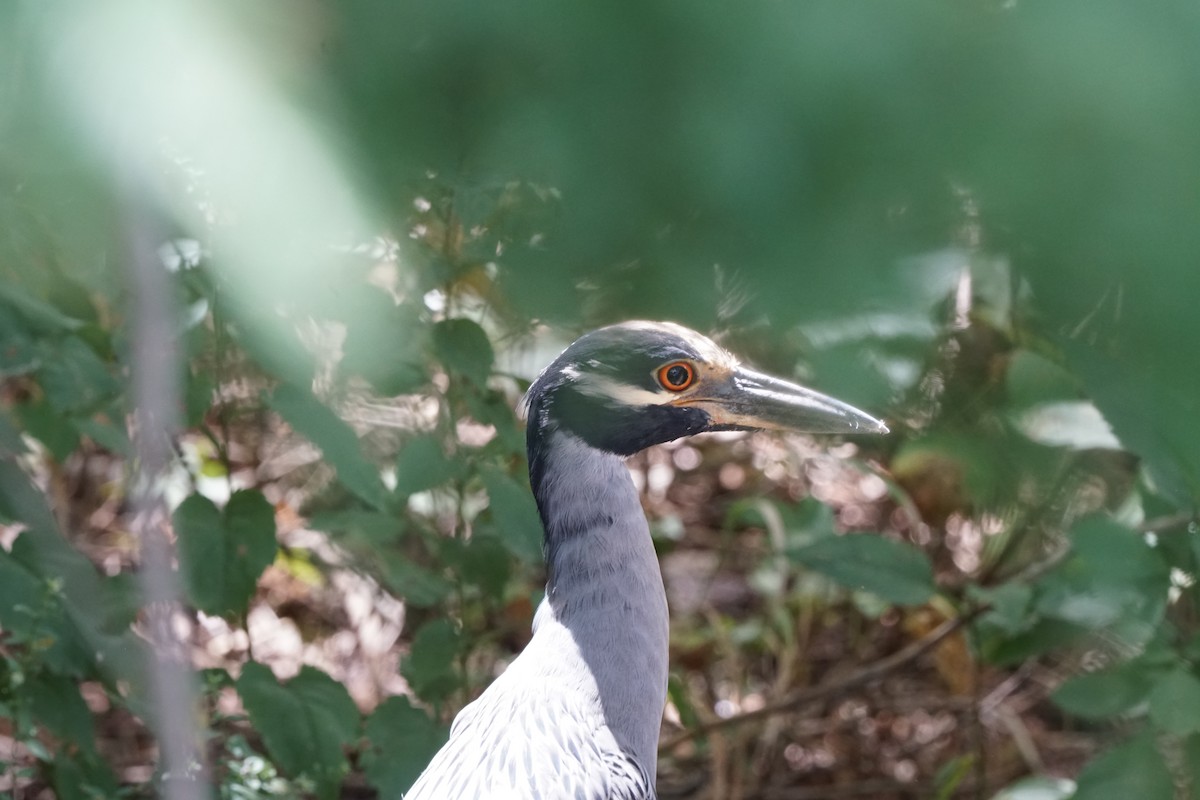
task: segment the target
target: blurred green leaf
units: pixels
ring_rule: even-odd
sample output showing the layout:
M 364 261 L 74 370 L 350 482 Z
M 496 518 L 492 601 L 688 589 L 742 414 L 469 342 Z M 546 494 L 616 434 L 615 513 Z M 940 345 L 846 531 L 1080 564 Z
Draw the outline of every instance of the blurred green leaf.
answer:
M 133 453 L 133 446 L 124 427 L 107 420 L 93 419 L 81 419 L 73 421 L 74 428 L 81 434 L 88 437 L 96 444 L 117 455 L 129 458 Z
M 314 667 L 304 666 L 296 677 L 281 684 L 267 667 L 256 662 L 247 662 L 236 685 L 252 723 L 261 734 L 271 757 L 284 772 L 292 776 L 305 775 L 313 779 L 317 787 L 317 797 L 327 800 L 337 797 L 340 784 L 349 767 L 344 751 L 358 736 L 360 715 L 344 686 Z
M 385 797 L 400 797 L 407 791 L 447 738 L 448 732 L 424 711 L 414 707 L 408 697 L 394 696 L 382 703 L 366 721 L 366 735 L 369 745 L 363 756 L 368 781 Z
M 23 454 L 28 450 L 21 436 L 21 432 L 14 423 L 7 410 L 0 410 L 0 457 L 6 457 Z
M 54 408 L 44 399 L 21 404 L 17 409 L 17 417 L 22 426 L 28 434 L 42 443 L 59 462 L 64 461 L 79 445 L 79 434 L 69 418 Z
M 374 508 L 382 510 L 388 507 L 387 493 L 378 469 L 364 457 L 353 429 L 309 393 L 293 386 L 285 384 L 278 387 L 267 399 L 268 404 L 278 412 L 286 422 L 320 448 L 326 460 L 335 470 L 339 480 L 345 487 Z
M 95 754 L 95 731 L 91 713 L 74 680 L 62 676 L 43 673 L 31 678 L 22 688 L 32 705 L 34 715 L 51 733 L 87 754 Z
M 489 498 L 489 510 L 498 537 L 510 551 L 519 558 L 530 563 L 537 563 L 542 557 L 542 544 L 543 530 L 535 502 L 530 491 L 503 472 L 494 468 L 482 470 L 481 477 Z
M 0 287 L 0 299 L 17 311 L 33 327 L 43 334 L 66 333 L 77 331 L 83 325 L 82 321 L 67 316 L 52 305 L 32 295 L 21 287 L 10 282 L 1 282 Z
M 368 546 L 379 547 L 395 543 L 404 535 L 406 526 L 404 519 L 393 514 L 354 508 L 318 512 L 309 518 L 309 526 L 314 529 L 362 539 Z
M 430 702 L 441 702 L 460 686 L 461 679 L 454 665 L 461 648 L 461 633 L 449 620 L 437 619 L 424 624 L 414 633 L 409 656 L 401 661 L 401 672 L 408 681 L 418 696 Z
M 494 351 L 486 333 L 476 322 L 463 318 L 455 318 L 441 321 L 435 325 L 432 332 L 434 352 L 438 359 L 452 372 L 461 374 L 478 387 L 485 386 L 494 362 Z
M 421 317 L 421 310 L 409 304 L 397 305 L 387 293 L 370 284 L 349 290 L 343 302 L 346 307 L 343 317 L 346 324 L 346 339 L 343 346 L 344 358 L 338 368 L 346 373 L 362 375 L 380 395 L 392 396 L 414 392 L 426 384 L 429 377 L 425 362 L 426 346 L 429 338 L 428 325 Z
M 928 601 L 937 589 L 933 581 L 932 566 L 923 552 L 909 544 L 894 541 L 877 534 L 866 533 L 845 535 L 825 538 L 805 547 L 789 551 L 788 555 L 796 563 L 826 575 L 849 589 L 868 591 L 888 601 L 903 605 L 918 605 Z
M 419 608 L 431 607 L 443 601 L 450 595 L 454 588 L 449 581 L 425 568 L 402 557 L 391 557 L 383 565 L 385 581 L 389 589 L 405 599 L 409 604 Z
M 1195 425 L 1194 398 L 1181 394 L 1174 383 L 1165 383 L 1155 374 L 1107 356 L 1088 346 L 1069 340 L 1062 343 L 1070 363 L 1078 372 L 1090 395 L 1122 441 L 1129 449 L 1144 458 L 1161 491 L 1183 508 L 1195 507 L 1200 501 L 1200 427 Z
M 1074 677 L 1062 685 L 1053 695 L 1054 702 L 1069 713 L 1085 719 L 1103 719 L 1124 712 L 1145 701 L 1158 676 L 1146 668 L 1146 664 L 1136 660 L 1101 671 Z
M 1005 387 L 1009 408 L 1022 409 L 1043 404 L 1078 400 L 1082 391 L 1082 385 L 1078 378 L 1063 367 L 1037 352 L 1027 349 L 1018 349 L 1011 355 L 1005 374 Z
M 395 494 L 406 496 L 437 487 L 453 478 L 458 472 L 456 464 L 444 455 L 440 438 L 433 435 L 422 435 L 413 438 L 404 444 L 397 457 L 396 466 L 396 481 Z
M 202 495 L 194 494 L 183 501 L 173 514 L 173 523 L 178 537 L 181 566 L 189 601 L 198 608 L 212 615 L 245 614 L 260 575 L 274 560 L 277 549 L 274 509 L 259 490 L 242 490 L 233 494 L 223 511 Z
M 968 588 L 969 597 L 982 605 L 989 605 L 990 609 L 980 618 L 980 623 L 998 628 L 1009 634 L 1018 633 L 1029 628 L 1033 621 L 1030 611 L 1033 598 L 1033 589 L 1025 584 L 1011 582 L 994 587 L 981 587 L 973 585 Z
M 501 541 L 493 536 L 477 535 L 466 541 L 448 538 L 441 540 L 439 551 L 440 560 L 457 570 L 465 583 L 479 587 L 485 596 L 495 599 L 501 598 L 512 571 L 512 557 Z
M 53 755 L 52 775 L 54 786 L 58 800 L 95 800 L 120 796 L 120 791 L 116 779 L 108 765 L 99 758 L 89 753 L 73 752 L 67 749 L 63 749 Z
M 38 372 L 39 381 L 51 406 L 60 413 L 90 411 L 118 394 L 122 387 L 93 349 L 80 338 L 72 336 L 62 341 L 47 356 Z
M 987 635 L 988 631 L 982 620 L 979 626 L 983 632 L 980 648 L 984 659 L 993 664 L 1004 665 L 1018 664 L 1028 659 L 1072 645 L 1085 635 L 1086 629 L 1078 625 L 1051 618 L 1039 618 L 1028 627 L 1015 635 L 1003 630 L 997 635 Z
M 1151 735 L 1143 733 L 1095 758 L 1085 766 L 1078 778 L 1076 792 L 1072 800 L 1112 800 L 1116 798 L 1137 798 L 1141 800 L 1171 800 L 1175 796 L 1172 778 Z
M 4 314 L 0 309 L 0 378 L 17 377 L 34 371 L 40 366 L 41 361 L 35 341 L 13 315 Z
M 1164 613 L 1170 580 L 1168 566 L 1159 553 L 1147 543 L 1142 535 L 1102 516 L 1092 516 L 1078 522 L 1071 531 L 1072 551 L 1067 560 L 1041 579 L 1037 586 L 1036 609 L 1043 614 L 1092 629 L 1108 626 L 1120 626 L 1120 633 L 1126 644 L 1136 645 L 1149 639 Z
M 1149 697 L 1151 718 L 1161 728 L 1180 737 L 1200 732 L 1200 681 L 1189 669 L 1177 668 L 1159 680 Z

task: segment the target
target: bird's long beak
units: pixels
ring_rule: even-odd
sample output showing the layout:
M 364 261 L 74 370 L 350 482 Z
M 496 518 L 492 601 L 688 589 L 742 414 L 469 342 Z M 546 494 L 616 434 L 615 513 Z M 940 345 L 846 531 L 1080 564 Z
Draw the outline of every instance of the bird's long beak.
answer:
M 699 406 L 709 414 L 715 429 L 762 429 L 817 433 L 887 433 L 888 429 L 883 422 L 848 404 L 805 387 L 739 366 L 686 399 L 681 398 L 680 404 Z

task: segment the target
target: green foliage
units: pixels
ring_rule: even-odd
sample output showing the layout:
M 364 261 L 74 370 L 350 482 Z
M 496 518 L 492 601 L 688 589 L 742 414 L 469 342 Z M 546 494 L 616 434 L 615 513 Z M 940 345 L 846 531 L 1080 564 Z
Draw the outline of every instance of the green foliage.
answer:
M 1098 800 L 1115 797 L 1135 797 L 1150 800 L 1168 800 L 1175 796 L 1172 778 L 1152 736 L 1142 734 L 1096 758 L 1081 773 L 1073 800 Z
M 846 587 L 872 593 L 889 602 L 905 605 L 919 605 L 929 600 L 936 590 L 933 580 L 932 566 L 925 554 L 913 546 L 871 534 L 856 534 L 844 536 L 827 537 L 805 547 L 788 552 L 792 559 L 808 568 L 826 575 Z
M 284 772 L 293 776 L 304 775 L 313 780 L 318 798 L 332 798 L 337 796 L 341 780 L 349 767 L 343 750 L 357 739 L 360 723 L 360 715 L 344 686 L 334 681 L 324 672 L 307 666 L 293 679 L 281 684 L 266 666 L 253 662 L 246 664 L 237 682 L 237 688 L 252 722 L 261 733 L 271 756 Z
M 417 695 L 431 702 L 441 702 L 459 687 L 461 679 L 454 667 L 462 646 L 461 635 L 452 622 L 443 619 L 430 621 L 418 628 L 413 637 L 410 654 L 402 666 L 402 673 L 409 682 Z
M 365 459 L 352 428 L 309 393 L 286 384 L 276 388 L 267 401 L 287 422 L 321 449 L 325 458 L 335 470 L 342 484 L 370 506 L 383 511 L 388 505 L 387 494 L 378 469 Z
M 510 477 L 497 469 L 487 469 L 480 475 L 488 494 L 492 528 L 505 546 L 517 557 L 530 562 L 540 560 L 542 551 L 542 530 L 535 503 L 529 491 Z
M 277 550 L 274 511 L 261 492 L 244 490 L 232 495 L 222 511 L 208 499 L 195 493 L 181 503 L 174 513 L 173 522 L 179 541 L 180 564 L 189 601 L 198 609 L 214 615 L 244 615 L 262 571 L 273 562 Z
M 445 742 L 448 732 L 421 710 L 413 706 L 406 697 L 393 697 L 381 704 L 366 722 L 366 737 L 371 744 L 364 754 L 368 779 L 385 797 L 400 797 L 411 786 L 437 750 Z

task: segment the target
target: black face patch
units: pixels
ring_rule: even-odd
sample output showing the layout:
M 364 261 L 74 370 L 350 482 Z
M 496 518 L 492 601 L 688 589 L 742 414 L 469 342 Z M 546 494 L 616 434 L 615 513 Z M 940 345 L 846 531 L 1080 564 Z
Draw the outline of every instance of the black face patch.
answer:
M 630 406 L 609 401 L 605 398 L 580 392 L 571 387 L 563 386 L 554 394 L 548 418 L 563 429 L 575 435 L 593 447 L 627 457 L 650 446 L 707 430 L 711 423 L 709 415 L 698 407 L 659 405 Z
M 656 374 L 660 367 L 675 361 L 700 362 L 705 360 L 694 344 L 667 328 L 641 324 L 606 327 L 581 337 L 542 372 L 527 394 L 528 410 L 527 448 L 532 472 L 536 478 L 540 471 L 541 451 L 549 431 L 556 428 L 571 433 L 593 447 L 625 457 L 653 445 L 711 429 L 711 419 L 705 411 L 696 407 L 680 407 L 656 404 L 630 405 L 598 393 L 581 391 L 580 381 L 590 374 L 606 381 L 655 393 L 663 393 Z

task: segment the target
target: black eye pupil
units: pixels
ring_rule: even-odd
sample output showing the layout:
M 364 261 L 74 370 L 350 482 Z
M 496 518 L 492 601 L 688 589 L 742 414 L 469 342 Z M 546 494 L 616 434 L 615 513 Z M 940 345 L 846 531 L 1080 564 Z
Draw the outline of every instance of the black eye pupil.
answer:
M 676 365 L 669 368 L 666 373 L 666 378 L 669 385 L 674 386 L 680 386 L 686 384 L 689 378 L 689 372 L 683 365 Z

